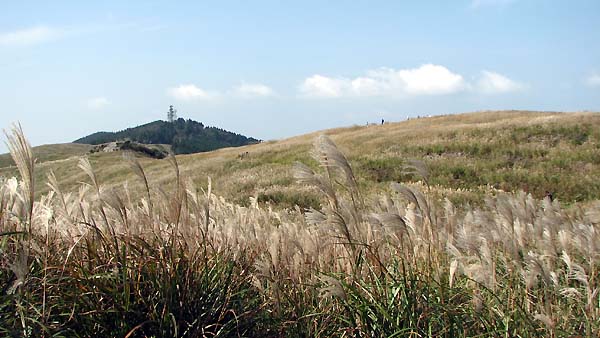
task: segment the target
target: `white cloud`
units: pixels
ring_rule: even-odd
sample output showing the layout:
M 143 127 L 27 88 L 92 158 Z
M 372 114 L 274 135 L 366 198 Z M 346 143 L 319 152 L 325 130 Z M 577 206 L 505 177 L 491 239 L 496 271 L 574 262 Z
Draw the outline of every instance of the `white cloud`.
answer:
M 87 102 L 88 108 L 93 109 L 100 109 L 110 104 L 111 103 L 107 98 L 103 97 L 98 97 L 90 99 Z
M 391 69 L 384 69 L 370 73 L 371 75 L 382 80 L 381 82 L 387 85 L 392 92 L 403 91 L 410 95 L 428 95 L 447 94 L 459 91 L 465 89 L 465 83 L 461 75 L 453 73 L 443 66 L 430 64 L 425 64 L 418 68 L 395 71 Z
M 525 85 L 510 79 L 507 77 L 498 73 L 484 70 L 477 84 L 477 89 L 482 92 L 486 94 L 492 94 L 512 92 L 521 90 L 525 88 Z
M 64 35 L 64 31 L 46 26 L 38 26 L 29 28 L 10 32 L 0 33 L 0 46 L 26 46 L 41 43 L 59 38 Z
M 178 100 L 186 101 L 201 100 L 207 100 L 212 99 L 217 96 L 217 93 L 212 92 L 208 92 L 203 89 L 198 87 L 193 84 L 185 84 L 172 88 L 168 89 L 168 94 L 174 98 Z
M 454 93 L 465 89 L 467 86 L 462 76 L 454 73 L 443 66 L 430 64 L 426 64 L 417 68 L 396 70 L 388 68 L 367 71 L 366 75 L 352 79 L 332 78 L 320 75 L 314 75 L 304 80 L 300 87 L 302 94 L 313 97 L 372 96 L 390 96 L 437 95 Z
M 378 95 L 385 89 L 383 83 L 374 78 L 370 77 L 359 77 L 350 81 L 350 88 L 354 94 L 362 96 L 373 96 Z
M 336 79 L 316 74 L 304 80 L 304 81 L 300 86 L 300 90 L 304 95 L 314 97 L 339 97 L 343 95 L 349 85 L 349 81 L 345 79 Z
M 248 84 L 244 83 L 234 89 L 235 94 L 242 97 L 246 98 L 263 97 L 273 96 L 274 92 L 271 88 L 263 84 Z
M 248 98 L 267 97 L 274 96 L 275 92 L 269 87 L 263 84 L 257 83 L 244 83 L 227 91 L 222 92 L 214 91 L 209 91 L 192 84 L 183 84 L 176 87 L 170 88 L 167 91 L 168 95 L 178 100 L 184 101 L 210 100 L 228 96 L 235 97 Z
M 600 75 L 596 73 L 592 74 L 586 79 L 586 84 L 593 87 L 598 86 L 600 86 Z

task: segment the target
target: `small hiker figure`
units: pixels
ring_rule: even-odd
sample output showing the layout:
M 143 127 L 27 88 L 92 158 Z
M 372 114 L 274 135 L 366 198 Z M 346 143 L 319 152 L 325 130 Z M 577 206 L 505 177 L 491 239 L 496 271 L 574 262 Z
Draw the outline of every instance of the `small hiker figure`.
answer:
M 382 126 L 384 123 L 384 119 L 382 119 L 381 122 Z
M 551 192 L 547 191 L 546 192 L 546 193 L 545 197 L 549 199 L 550 202 L 553 202 L 553 194 Z

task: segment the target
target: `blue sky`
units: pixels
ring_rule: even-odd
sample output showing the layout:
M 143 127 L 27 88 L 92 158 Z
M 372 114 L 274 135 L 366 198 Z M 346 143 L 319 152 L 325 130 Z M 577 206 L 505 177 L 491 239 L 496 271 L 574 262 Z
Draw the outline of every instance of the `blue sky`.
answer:
M 8 130 L 13 122 L 20 121 L 32 145 L 68 142 L 96 131 L 113 131 L 163 118 L 172 103 L 182 116 L 262 139 L 276 139 L 327 128 L 387 120 L 399 121 L 411 116 L 499 109 L 519 109 L 565 111 L 600 110 L 600 1 L 496 0 L 431 1 L 302 1 L 102 1 L 2 1 L 0 15 L 0 127 Z M 0 152 L 7 151 L 3 143 Z

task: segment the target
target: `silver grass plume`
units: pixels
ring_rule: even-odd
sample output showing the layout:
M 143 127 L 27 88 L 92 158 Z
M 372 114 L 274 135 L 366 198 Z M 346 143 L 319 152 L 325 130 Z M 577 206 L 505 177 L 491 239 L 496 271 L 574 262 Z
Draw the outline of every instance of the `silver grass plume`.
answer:
M 345 291 L 341 282 L 337 279 L 333 277 L 325 275 L 320 275 L 322 276 L 317 277 L 324 286 L 319 289 L 319 293 L 320 297 L 325 298 L 337 298 L 345 300 L 347 299 L 347 295 Z
M 314 142 L 313 156 L 319 163 L 323 167 L 336 169 L 342 172 L 347 183 L 356 187 L 355 179 L 350 165 L 348 161 L 329 137 L 325 135 L 320 135 Z
M 403 173 L 408 174 L 416 175 L 422 178 L 426 185 L 429 185 L 429 181 L 430 173 L 428 166 L 421 160 L 412 159 L 407 161 L 407 163 L 403 165 Z
M 322 191 L 328 198 L 329 201 L 332 205 L 332 207 L 338 205 L 337 197 L 333 188 L 322 176 L 314 172 L 311 168 L 304 164 L 299 162 L 296 162 L 293 167 L 294 171 L 294 178 L 300 183 L 310 185 L 315 187 Z
M 116 242 L 116 238 L 114 230 L 106 214 L 103 203 L 104 203 L 103 197 L 101 192 L 101 188 L 96 175 L 94 171 L 92 166 L 87 157 L 81 157 L 78 166 L 84 173 L 88 175 L 92 182 L 92 185 L 95 190 L 98 200 L 99 204 L 99 210 L 103 220 L 106 226 L 110 231 L 114 241 Z M 115 248 L 117 246 L 115 243 Z
M 93 187 L 95 188 L 97 194 L 100 195 L 100 187 L 95 173 L 90 162 L 89 162 L 88 158 L 84 157 L 83 157 L 79 159 L 78 167 L 91 179 Z
M 153 208 L 152 201 L 150 193 L 150 188 L 147 177 L 144 170 L 142 166 L 135 156 L 131 153 L 128 152 L 124 154 L 124 157 L 128 163 L 133 172 L 143 181 L 146 190 L 148 201 L 148 205 L 149 215 L 151 215 Z
M 49 173 L 47 176 L 48 181 L 47 184 L 50 189 L 58 196 L 60 203 L 60 205 L 63 211 L 64 216 L 68 219 L 71 220 L 69 209 L 67 205 L 67 200 L 65 196 L 59 186 L 58 181 L 53 171 L 51 169 Z
M 11 155 L 18 169 L 27 194 L 25 199 L 27 210 L 28 221 L 30 224 L 33 212 L 35 181 L 34 169 L 35 163 L 31 147 L 24 135 L 22 128 L 20 124 L 13 125 L 10 135 L 5 132 L 7 139 L 7 145 Z
M 399 184 L 395 182 L 391 184 L 391 188 L 394 190 L 411 203 L 413 203 L 416 207 L 420 207 L 418 199 L 414 191 L 406 186 Z
M 344 178 L 345 184 L 344 186 L 349 188 L 354 203 L 356 203 L 359 196 L 358 186 L 350 164 L 344 154 L 340 151 L 332 140 L 327 135 L 321 135 L 314 141 L 314 149 L 312 155 L 319 164 L 326 169 L 331 177 L 331 170 L 340 172 Z
M 172 204 L 171 221 L 174 225 L 172 235 L 174 241 L 175 234 L 177 234 L 179 230 L 179 224 L 182 218 L 183 206 L 188 203 L 186 201 L 187 196 L 185 188 L 182 183 L 180 170 L 176 156 L 171 152 L 168 159 L 174 170 L 176 175 L 176 190 L 174 198 L 172 198 Z

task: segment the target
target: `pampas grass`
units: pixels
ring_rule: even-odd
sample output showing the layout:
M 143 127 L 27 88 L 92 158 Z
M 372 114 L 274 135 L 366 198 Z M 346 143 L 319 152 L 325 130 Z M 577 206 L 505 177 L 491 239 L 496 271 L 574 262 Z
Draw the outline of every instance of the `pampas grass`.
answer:
M 76 191 L 63 192 L 54 174 L 47 176 L 51 193 L 33 201 L 34 158 L 20 128 L 15 129 L 8 142 L 22 177 L 0 180 L 0 334 L 7 336 L 126 336 L 130 337 L 269 336 L 367 337 L 372 336 L 597 336 L 600 332 L 600 233 L 597 218 L 599 203 L 567 211 L 557 201 L 537 200 L 524 193 L 490 195 L 481 207 L 456 206 L 412 185 L 393 184 L 388 193 L 363 197 L 349 161 L 328 137 L 316 139 L 314 155 L 321 168 L 314 170 L 303 164 L 295 164 L 295 176 L 301 185 L 311 185 L 325 196 L 322 208 L 275 210 L 252 199 L 245 208 L 214 194 L 210 178 L 206 189 L 199 188 L 180 171 L 176 158 L 169 159 L 176 184 L 164 190 L 149 179 L 140 163 L 132 157 L 127 160 L 139 179 L 110 188 L 103 186 L 89 161 L 81 158 L 79 167 L 90 179 Z M 142 184 L 142 196 L 130 193 L 131 184 Z
M 34 172 L 35 160 L 32 153 L 30 144 L 25 137 L 20 124 L 18 124 L 13 126 L 10 134 L 5 132 L 7 139 L 7 146 L 21 176 L 21 182 L 24 187 L 22 196 L 25 200 L 24 205 L 27 209 L 26 213 L 28 222 L 32 219 L 34 199 L 35 176 Z

